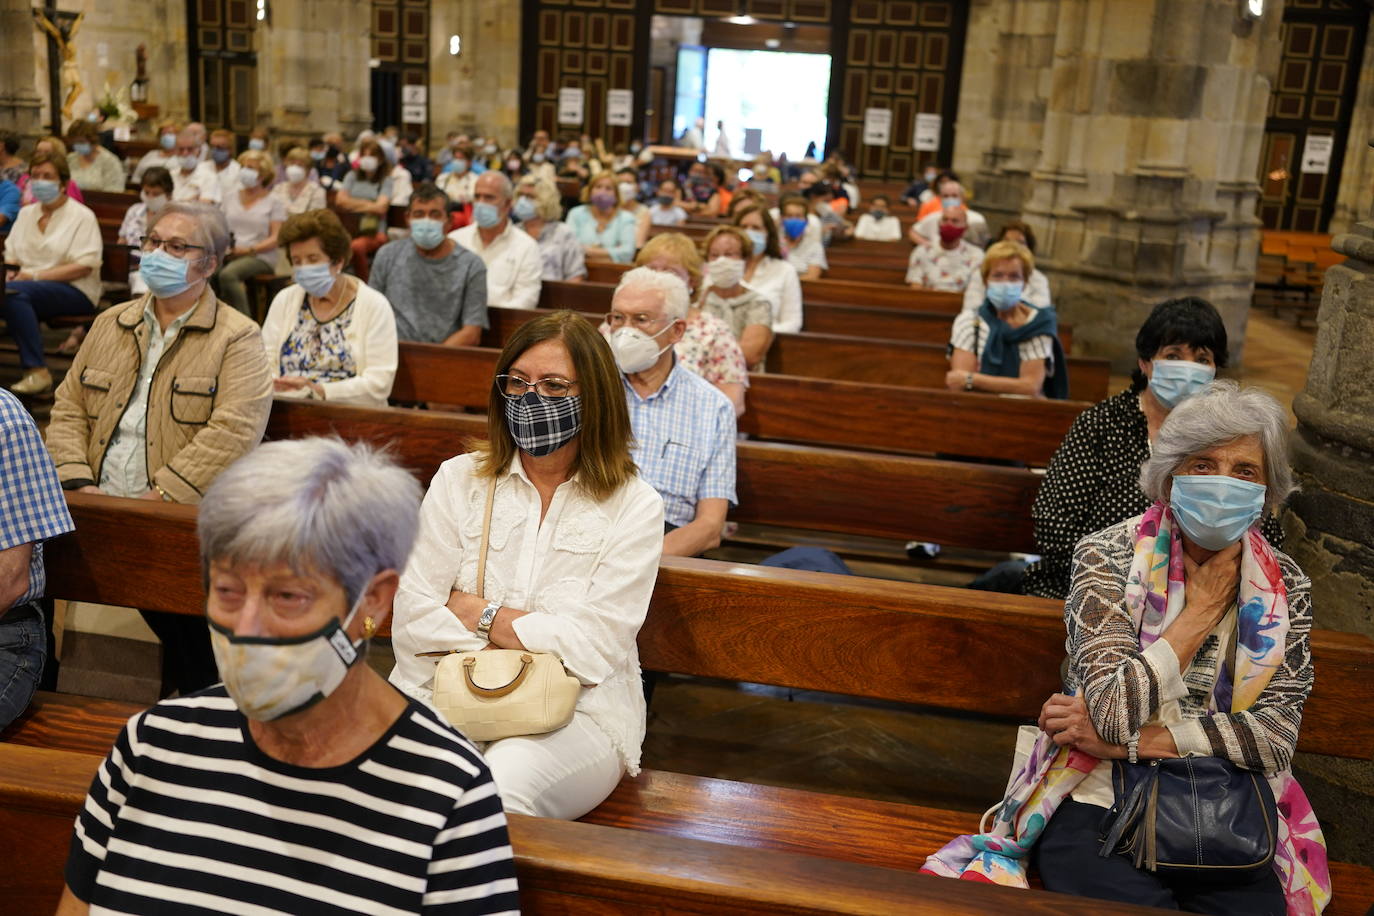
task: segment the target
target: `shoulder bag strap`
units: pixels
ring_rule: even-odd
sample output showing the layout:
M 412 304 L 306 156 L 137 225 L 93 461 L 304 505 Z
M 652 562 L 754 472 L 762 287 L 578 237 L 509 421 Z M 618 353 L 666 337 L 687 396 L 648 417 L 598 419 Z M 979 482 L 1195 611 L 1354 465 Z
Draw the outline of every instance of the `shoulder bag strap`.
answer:
M 485 571 L 489 542 L 490 525 L 494 502 L 494 497 L 498 479 L 493 475 L 489 484 L 485 504 L 476 578 L 476 593 L 479 598 L 484 598 L 484 591 Z

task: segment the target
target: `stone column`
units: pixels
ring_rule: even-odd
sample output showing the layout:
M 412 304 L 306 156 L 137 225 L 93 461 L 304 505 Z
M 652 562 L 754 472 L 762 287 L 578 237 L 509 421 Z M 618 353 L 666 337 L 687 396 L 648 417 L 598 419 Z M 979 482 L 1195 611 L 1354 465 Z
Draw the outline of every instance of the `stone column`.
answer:
M 1374 13 L 1371 13 L 1371 22 L 1357 84 L 1357 92 L 1343 162 L 1342 175 L 1335 208 L 1329 227 L 1331 234 L 1354 231 L 1350 228 L 1358 221 L 1373 216 L 1371 188 L 1374 188 Z
M 1258 246 L 1256 173 L 1270 84 L 1279 52 L 1280 12 L 1273 8 L 1258 22 L 1243 22 L 1233 0 L 1061 0 L 1051 32 L 1054 40 L 1040 153 L 1031 170 L 1022 212 L 1038 233 L 1042 261 L 1063 319 L 1076 325 L 1075 352 L 1111 358 L 1118 373 L 1134 367 L 1133 338 L 1149 309 L 1163 298 L 1193 294 L 1212 300 L 1227 321 L 1234 363 L 1240 361 Z M 1009 187 L 1018 183 L 1013 155 L 1003 167 Z M 1024 136 L 1027 128 L 1011 120 L 1012 136 Z
M 38 83 L 39 71 L 34 35 L 36 31 L 31 11 L 33 4 L 30 0 L 0 0 L 0 127 L 34 139 L 47 131 L 42 126 L 47 82 Z M 46 66 L 46 57 L 41 63 Z
M 1311 578 L 1315 621 L 1320 627 L 1374 635 L 1374 363 L 1370 357 L 1374 328 L 1374 219 L 1334 238 L 1333 247 L 1348 260 L 1326 270 L 1316 343 L 1306 385 L 1292 405 L 1299 423 L 1290 443 L 1294 467 L 1302 489 L 1292 498 L 1285 522 L 1287 550 Z M 1368 864 L 1374 863 L 1374 839 L 1366 829 L 1374 820 L 1374 763 L 1299 755 L 1300 777 L 1321 818 L 1329 840 L 1345 857 Z M 1322 678 L 1320 657 L 1315 676 Z M 1362 205 L 1368 211 L 1368 193 Z

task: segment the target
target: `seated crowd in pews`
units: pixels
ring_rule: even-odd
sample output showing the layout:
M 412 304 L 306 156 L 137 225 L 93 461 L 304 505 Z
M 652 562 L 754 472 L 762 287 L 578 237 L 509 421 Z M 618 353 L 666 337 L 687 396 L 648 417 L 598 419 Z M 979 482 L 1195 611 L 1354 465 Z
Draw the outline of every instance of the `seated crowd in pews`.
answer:
M 555 145 L 541 130 L 523 150 L 455 135 L 432 160 L 413 138 L 365 132 L 348 153 L 334 134 L 270 157 L 260 134 L 235 158 L 232 134 L 170 124 L 136 170 L 141 199 L 125 213 L 118 237 L 140 253 L 130 275 L 146 293 L 100 311 L 57 390 L 44 445 L 19 401 L 0 391 L 0 627 L 23 636 L 0 653 L 0 724 L 20 716 L 34 691 L 43 653 L 43 543 L 72 529 L 62 490 L 197 506 L 208 621 L 156 609 L 141 612 L 163 644 L 163 703 L 134 719 L 103 764 L 73 834 L 62 912 L 146 908 L 151 898 L 197 890 L 206 909 L 292 908 L 302 899 L 337 899 L 357 908 L 515 910 L 515 881 L 503 812 L 576 820 L 637 774 L 647 712 L 636 646 L 663 555 L 694 557 L 718 546 L 737 492 L 737 438 L 753 372 L 805 327 L 804 296 L 851 234 L 860 191 L 836 159 L 797 175 L 798 193 L 776 197 L 785 176 L 767 159 L 736 187 L 710 162 L 664 176 L 647 151 L 613 152 L 586 136 Z M 1289 768 L 1312 680 L 1310 583 L 1278 546 L 1275 514 L 1292 489 L 1282 409 L 1270 396 L 1213 379 L 1228 355 L 1225 327 L 1209 303 L 1191 298 L 1160 303 L 1136 335 L 1139 368 L 1130 389 L 1082 411 L 1053 458 L 1031 513 L 1040 562 L 991 569 L 973 587 L 1063 600 L 1069 652 L 1063 691 L 1050 696 L 989 829 L 953 839 L 925 864 L 931 873 L 1025 886 L 1030 862 L 1047 889 L 1128 902 L 1242 912 L 1319 911 L 1332 892 L 1319 827 Z M 956 176 L 943 172 L 913 187 L 908 281 L 954 295 L 944 385 L 976 411 L 976 392 L 1068 397 L 1068 362 L 1029 226 L 1010 222 L 993 241 Z M 394 396 L 406 346 L 475 347 L 494 331 L 493 309 L 536 309 L 545 283 L 582 282 L 609 263 L 625 267 L 591 318 L 563 309 L 507 328 L 483 388 L 485 413 L 485 437 L 447 452 L 422 499 L 410 476 L 369 448 L 318 438 L 260 444 L 279 396 L 379 410 Z M 4 317 L 27 373 L 14 392 L 31 396 L 51 388 L 38 322 L 92 312 L 101 301 L 102 228 L 70 180 L 104 171 L 94 131 L 75 127 L 70 158 L 55 137 L 23 169 L 34 202 L 20 209 L 7 243 Z M 1215 761 L 1219 779 L 1261 772 L 1250 799 L 1261 817 L 1283 819 L 1266 857 L 1239 880 L 1178 875 L 1101 845 L 1098 826 L 1119 801 L 1121 779 L 1181 756 Z M 560 665 L 572 700 L 560 720 L 473 743 L 444 722 L 468 723 L 439 672 L 476 686 L 474 670 L 505 671 L 514 691 L 538 657 Z M 389 617 L 397 660 L 389 686 L 360 660 Z M 251 283 L 281 271 L 295 281 L 273 295 L 260 327 L 249 299 Z M 876 197 L 860 228 L 888 235 L 890 199 Z M 249 874 L 295 874 L 290 885 L 244 879 Z M 463 652 L 463 670 L 429 656 Z

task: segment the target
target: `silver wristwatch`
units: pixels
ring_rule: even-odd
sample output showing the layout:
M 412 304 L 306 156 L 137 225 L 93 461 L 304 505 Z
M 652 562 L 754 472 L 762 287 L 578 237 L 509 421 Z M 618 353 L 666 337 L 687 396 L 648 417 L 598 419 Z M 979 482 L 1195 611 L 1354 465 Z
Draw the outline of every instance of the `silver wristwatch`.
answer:
M 499 601 L 492 601 L 485 606 L 479 618 L 476 628 L 476 634 L 483 639 L 490 640 L 490 631 L 501 605 Z
M 1135 732 L 1129 737 L 1127 741 L 1128 761 L 1132 764 L 1138 763 L 1138 748 L 1140 737 L 1139 732 Z

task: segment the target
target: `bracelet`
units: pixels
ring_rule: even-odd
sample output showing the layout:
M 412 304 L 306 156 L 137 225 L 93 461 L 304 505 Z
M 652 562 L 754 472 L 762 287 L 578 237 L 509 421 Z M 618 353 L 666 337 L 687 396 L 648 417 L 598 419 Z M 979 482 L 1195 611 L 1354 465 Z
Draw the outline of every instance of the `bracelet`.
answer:
M 974 373 L 968 372 L 965 379 L 964 390 L 967 391 L 974 391 L 974 382 L 973 384 Z
M 168 492 L 159 485 L 155 483 L 152 486 L 155 491 L 159 493 L 163 501 L 170 502 L 175 502 Z
M 1138 748 L 1140 737 L 1138 730 L 1128 738 L 1127 743 L 1128 761 L 1132 764 L 1138 763 Z

